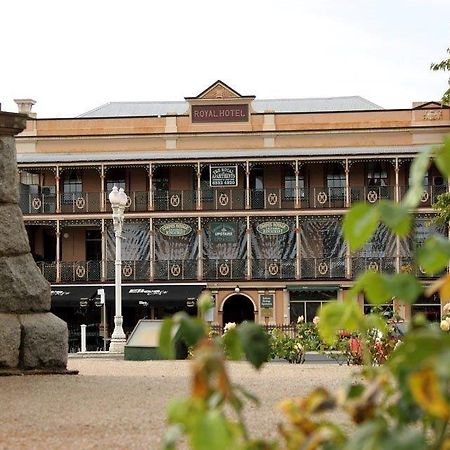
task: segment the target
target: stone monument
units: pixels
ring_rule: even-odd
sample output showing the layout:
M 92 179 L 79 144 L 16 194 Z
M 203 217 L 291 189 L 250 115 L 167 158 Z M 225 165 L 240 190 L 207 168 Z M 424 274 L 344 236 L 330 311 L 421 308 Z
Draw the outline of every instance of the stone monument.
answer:
M 0 112 L 0 372 L 23 372 L 27 371 L 66 372 L 68 348 L 68 335 L 67 324 L 50 312 L 51 298 L 50 286 L 37 267 L 31 254 L 27 235 L 18 201 L 19 196 L 15 142 L 14 136 L 25 129 L 27 116 L 23 114 Z

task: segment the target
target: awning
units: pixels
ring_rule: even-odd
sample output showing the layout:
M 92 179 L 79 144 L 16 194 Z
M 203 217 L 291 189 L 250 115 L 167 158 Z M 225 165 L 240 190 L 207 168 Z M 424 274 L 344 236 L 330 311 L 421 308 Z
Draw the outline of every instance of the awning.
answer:
M 287 286 L 287 290 L 291 292 L 302 292 L 321 291 L 331 291 L 335 292 L 339 290 L 340 288 L 339 286 L 335 285 L 297 285 L 293 286 Z
M 143 301 L 147 302 L 151 306 L 175 305 L 186 306 L 187 302 L 191 302 L 196 300 L 202 290 L 206 288 L 206 283 L 159 284 L 147 283 L 139 284 L 122 284 L 122 301 L 124 306 L 131 305 L 136 305 Z M 52 301 L 52 307 L 60 307 L 79 306 L 82 299 L 94 299 L 97 295 L 97 290 L 102 287 L 105 291 L 105 298 L 107 303 L 113 304 L 115 299 L 115 288 L 114 284 L 63 285 L 51 285 Z

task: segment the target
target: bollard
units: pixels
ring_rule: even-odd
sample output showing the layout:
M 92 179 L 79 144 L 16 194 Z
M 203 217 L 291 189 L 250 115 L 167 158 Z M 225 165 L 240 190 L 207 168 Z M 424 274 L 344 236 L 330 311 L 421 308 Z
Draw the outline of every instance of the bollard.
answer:
M 81 352 L 86 352 L 86 326 L 87 325 L 83 324 L 81 326 L 80 324 L 81 330 Z

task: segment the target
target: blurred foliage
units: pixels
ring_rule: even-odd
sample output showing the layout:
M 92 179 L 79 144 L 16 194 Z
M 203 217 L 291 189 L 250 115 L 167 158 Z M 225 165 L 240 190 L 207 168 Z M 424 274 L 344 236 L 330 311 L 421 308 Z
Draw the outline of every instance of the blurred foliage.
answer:
M 318 328 L 321 340 L 329 345 L 337 345 L 342 338 L 348 338 L 352 355 L 366 365 L 363 372 L 338 391 L 329 392 L 325 387 L 318 388 L 304 398 L 284 400 L 279 406 L 287 419 L 278 426 L 279 438 L 272 440 L 255 439 L 249 436 L 242 414 L 246 401 L 259 402 L 242 387 L 232 383 L 226 369 L 226 358 L 240 360 L 244 357 L 256 368 L 260 368 L 270 357 L 269 335 L 255 323 L 244 323 L 230 329 L 222 336 L 210 337 L 208 327 L 201 318 L 192 318 L 181 312 L 165 320 L 160 334 L 160 351 L 168 357 L 174 357 L 174 336 L 179 335 L 193 348 L 191 393 L 189 397 L 171 402 L 168 409 L 168 428 L 165 439 L 165 450 L 175 449 L 181 437 L 187 438 L 191 448 L 197 450 L 316 449 L 377 450 L 381 449 L 410 450 L 450 450 L 450 334 L 444 325 L 430 324 L 420 315 L 412 321 L 400 344 L 390 341 L 389 323 L 375 311 L 365 316 L 356 302 L 360 292 L 375 306 L 394 300 L 405 303 L 414 303 L 423 292 L 422 286 L 412 274 L 406 272 L 390 275 L 368 272 L 358 278 L 343 301 L 330 302 L 322 308 Z M 407 236 L 411 231 L 411 212 L 418 206 L 423 189 L 423 180 L 432 156 L 444 177 L 450 177 L 450 142 L 448 138 L 443 145 L 418 155 L 411 165 L 410 189 L 400 204 L 385 200 L 372 207 L 362 203 L 354 205 L 343 220 L 344 237 L 353 251 L 362 247 L 372 236 L 381 221 L 397 236 Z M 416 256 L 425 272 L 435 274 L 447 266 L 450 258 L 450 247 L 447 240 L 434 236 L 427 239 Z M 439 290 L 442 299 L 450 302 L 450 277 L 445 275 L 425 291 L 427 295 Z M 332 420 L 334 411 L 346 413 L 352 426 L 343 428 Z M 210 296 L 206 293 L 197 301 L 202 316 L 212 305 Z

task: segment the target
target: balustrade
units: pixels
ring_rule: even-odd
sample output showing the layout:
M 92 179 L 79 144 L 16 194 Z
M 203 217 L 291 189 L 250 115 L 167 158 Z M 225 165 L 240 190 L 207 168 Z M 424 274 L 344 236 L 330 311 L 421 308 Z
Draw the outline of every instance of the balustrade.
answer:
M 148 260 L 122 261 L 122 278 L 124 282 L 148 282 L 150 278 L 150 267 L 153 263 L 154 281 L 196 280 L 198 263 L 195 258 L 185 260 L 157 260 L 152 263 Z M 90 282 L 102 281 L 101 273 L 102 261 L 90 261 L 60 262 L 60 280 L 57 279 L 57 262 L 51 262 L 37 261 L 37 266 L 48 281 L 53 283 Z M 309 280 L 320 279 L 344 279 L 346 275 L 346 267 L 347 259 L 342 256 L 332 258 L 300 258 L 300 278 Z M 247 259 L 203 259 L 203 280 L 243 280 L 247 278 Z M 251 263 L 252 267 L 252 279 L 273 279 L 292 280 L 296 279 L 296 259 L 253 259 Z M 371 270 L 389 274 L 396 273 L 396 257 L 351 257 L 351 277 L 355 278 L 366 270 Z M 401 257 L 399 271 L 413 273 L 421 278 L 432 278 L 443 275 L 445 270 L 437 274 L 427 274 L 419 266 L 414 266 L 412 258 L 408 257 Z M 106 281 L 114 281 L 115 271 L 115 261 L 106 261 Z
M 250 209 L 281 210 L 304 209 L 337 209 L 346 208 L 346 189 L 342 187 L 311 187 L 298 189 L 298 196 L 295 188 L 288 189 L 270 188 L 250 190 Z M 194 190 L 176 190 L 164 191 L 133 191 L 129 193 L 127 212 L 144 212 L 149 211 L 152 204 L 154 211 L 197 211 L 197 200 L 198 192 Z M 201 190 L 200 209 L 206 211 L 229 210 L 241 210 L 245 209 L 246 190 L 237 188 L 213 188 Z M 110 212 L 111 208 L 109 203 L 106 199 L 108 193 L 92 192 L 83 192 L 79 193 L 60 193 L 60 213 L 96 213 L 104 211 Z M 57 199 L 55 194 L 20 194 L 20 206 L 24 214 L 53 214 L 57 212 Z M 382 199 L 395 200 L 396 186 L 379 186 L 375 187 L 361 186 L 352 186 L 348 198 L 351 203 L 362 201 L 370 203 L 375 203 Z M 436 201 L 440 194 L 447 192 L 447 185 L 425 186 L 421 200 L 420 207 L 431 207 Z M 399 198 L 403 198 L 409 187 L 405 186 L 398 186 Z

